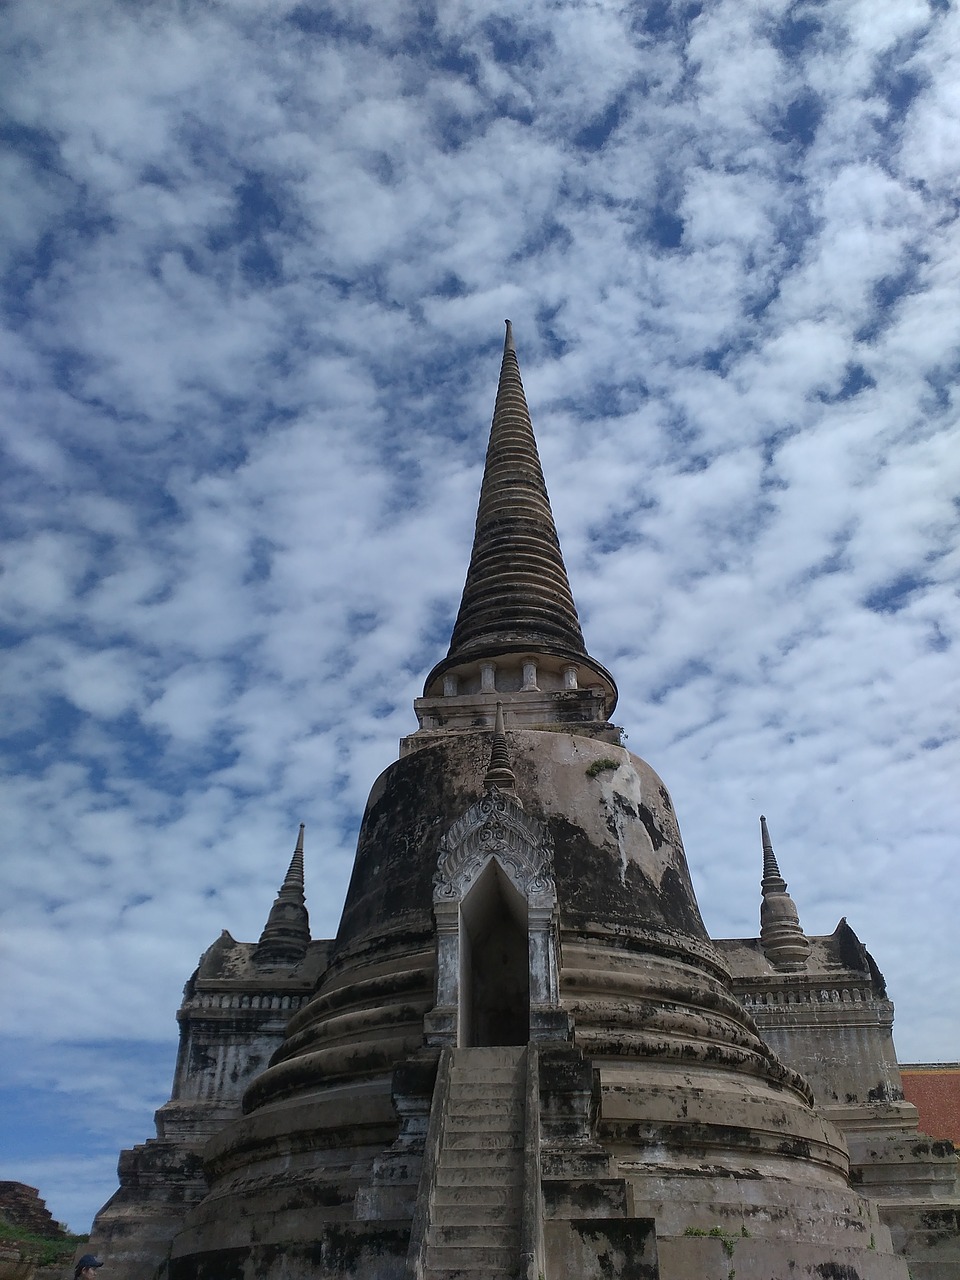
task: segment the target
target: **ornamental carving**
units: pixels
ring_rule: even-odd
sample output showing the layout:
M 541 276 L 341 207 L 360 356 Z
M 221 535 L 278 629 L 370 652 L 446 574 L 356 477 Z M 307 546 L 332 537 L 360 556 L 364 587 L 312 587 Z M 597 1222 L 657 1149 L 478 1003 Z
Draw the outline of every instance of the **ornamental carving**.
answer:
M 461 900 L 491 859 L 495 859 L 516 888 L 531 906 L 551 907 L 556 901 L 554 882 L 551 874 L 552 852 L 548 831 L 540 821 L 524 812 L 518 803 L 493 787 L 484 797 L 452 824 L 439 843 L 437 871 L 434 876 L 434 902 Z

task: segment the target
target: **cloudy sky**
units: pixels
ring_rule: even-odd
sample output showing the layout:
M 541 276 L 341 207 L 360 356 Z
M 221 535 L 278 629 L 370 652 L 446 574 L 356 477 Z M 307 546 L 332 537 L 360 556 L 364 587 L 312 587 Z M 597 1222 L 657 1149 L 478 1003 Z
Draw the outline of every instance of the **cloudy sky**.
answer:
M 590 651 L 617 676 L 629 746 L 657 767 L 673 793 L 702 910 L 715 937 L 757 934 L 761 811 L 808 933 L 829 933 L 845 914 L 888 976 L 902 1061 L 960 1057 L 957 919 L 960 437 L 956 383 L 960 345 L 960 16 L 945 0 L 645 0 L 272 1 L 14 0 L 4 10 L 2 201 L 2 719 L 2 1176 L 38 1185 L 55 1216 L 81 1231 L 114 1189 L 117 1151 L 152 1135 L 152 1110 L 169 1096 L 181 985 L 219 930 L 256 939 L 305 821 L 309 907 L 316 937 L 335 932 L 365 793 L 415 723 L 410 703 L 447 644 L 466 567 L 504 328 L 510 316 L 571 581 Z

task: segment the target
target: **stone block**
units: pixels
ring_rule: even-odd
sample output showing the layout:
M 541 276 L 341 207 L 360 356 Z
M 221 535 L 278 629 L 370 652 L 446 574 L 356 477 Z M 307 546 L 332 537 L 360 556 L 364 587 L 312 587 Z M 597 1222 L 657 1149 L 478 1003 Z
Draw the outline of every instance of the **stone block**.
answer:
M 575 1276 L 580 1280 L 606 1280 L 613 1275 L 622 1280 L 661 1280 L 655 1224 L 652 1219 L 607 1219 L 583 1218 L 545 1223 L 546 1276 Z M 692 1270 L 683 1279 L 689 1280 L 700 1273 Z

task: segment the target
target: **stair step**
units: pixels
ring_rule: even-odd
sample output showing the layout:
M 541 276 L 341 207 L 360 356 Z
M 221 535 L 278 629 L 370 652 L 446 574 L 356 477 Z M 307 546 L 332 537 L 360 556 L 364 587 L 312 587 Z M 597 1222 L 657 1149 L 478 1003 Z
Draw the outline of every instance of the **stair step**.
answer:
M 513 1166 L 485 1166 L 479 1169 L 472 1163 L 460 1165 L 446 1165 L 438 1169 L 435 1184 L 438 1188 L 442 1187 L 451 1188 L 473 1187 L 494 1190 L 520 1187 L 523 1179 L 523 1169 L 519 1162 Z
M 521 1062 L 516 1062 L 493 1060 L 473 1063 L 460 1061 L 455 1058 L 451 1063 L 450 1069 L 452 1074 L 462 1077 L 468 1076 L 477 1080 L 510 1076 L 514 1078 L 520 1078 L 525 1072 L 525 1065 Z
M 482 1148 L 472 1147 L 452 1148 L 445 1150 L 438 1169 L 472 1169 L 492 1171 L 504 1171 L 521 1170 L 523 1161 L 523 1150 L 517 1147 L 509 1148 Z M 487 1175 L 483 1174 L 480 1180 Z
M 484 1111 L 478 1114 L 477 1111 L 469 1112 L 464 1109 L 459 1111 L 447 1111 L 444 1123 L 448 1132 L 463 1131 L 473 1125 L 480 1133 L 492 1128 L 507 1130 L 520 1133 L 525 1129 L 523 1112 L 508 1113 L 504 1109 Z
M 516 1248 L 488 1246 L 466 1247 L 447 1245 L 428 1245 L 425 1252 L 425 1265 L 428 1270 L 435 1270 L 447 1275 L 459 1270 L 489 1277 L 495 1272 L 500 1272 L 504 1275 L 515 1275 L 517 1266 L 517 1252 Z
M 462 1098 L 454 1096 L 449 1097 L 445 1115 L 450 1116 L 471 1117 L 476 1118 L 496 1115 L 514 1119 L 518 1124 L 522 1124 L 525 1116 L 525 1107 L 514 1095 L 484 1098 L 466 1095 Z
M 447 1103 L 447 1111 L 459 1110 L 476 1116 L 476 1111 L 506 1111 L 513 1115 L 524 1115 L 524 1101 L 517 1097 L 516 1089 L 484 1089 L 483 1093 L 463 1088 L 461 1092 L 448 1094 Z
M 470 1149 L 484 1151 L 505 1151 L 522 1147 L 522 1135 L 514 1131 L 469 1132 L 456 1131 L 444 1133 L 443 1152 Z
M 448 1115 L 445 1119 L 445 1134 L 462 1133 L 474 1133 L 480 1135 L 499 1133 L 518 1134 L 518 1125 L 515 1117 L 488 1113 L 484 1115 Z
M 506 1203 L 494 1204 L 484 1204 L 461 1199 L 435 1204 L 437 1211 L 435 1215 L 436 1227 L 444 1229 L 453 1227 L 466 1228 L 485 1233 L 492 1228 L 508 1228 L 515 1232 L 519 1232 L 520 1216 L 516 1195 Z M 482 1243 L 500 1243 L 484 1236 Z M 432 1236 L 433 1243 L 441 1243 Z
M 515 1280 L 516 1274 L 515 1268 L 497 1268 L 485 1267 L 481 1269 L 466 1270 L 445 1268 L 441 1270 L 425 1267 L 422 1273 L 424 1280 L 478 1280 L 482 1270 L 483 1280 Z
M 479 1110 L 488 1105 L 511 1102 L 522 1107 L 525 1094 L 518 1081 L 482 1082 L 471 1079 L 460 1085 L 452 1081 L 448 1094 L 448 1103 L 467 1105 Z
M 425 1266 L 422 1273 L 424 1280 L 477 1280 L 482 1269 L 483 1280 L 515 1280 L 517 1270 L 513 1267 L 498 1268 L 487 1266 L 472 1270 L 446 1268 L 436 1269 Z
M 480 1093 L 465 1090 L 461 1093 L 450 1091 L 447 1101 L 447 1113 L 482 1115 L 492 1112 L 512 1114 L 522 1117 L 525 1113 L 525 1105 L 523 1099 L 516 1089 L 490 1091 Z
M 518 1226 L 495 1224 L 448 1224 L 444 1222 L 433 1227 L 428 1238 L 428 1247 L 491 1248 L 499 1248 L 515 1250 L 519 1245 L 520 1231 Z
M 450 1206 L 475 1209 L 479 1212 L 489 1212 L 499 1209 L 513 1209 L 518 1203 L 518 1194 L 522 1179 L 518 1177 L 510 1182 L 496 1185 L 485 1184 L 481 1185 L 470 1182 L 450 1185 L 436 1185 L 434 1192 L 434 1205 L 445 1214 Z
M 468 1063 L 472 1064 L 491 1063 L 518 1064 L 523 1058 L 526 1051 L 525 1046 L 472 1046 L 454 1050 L 453 1061 L 457 1064 Z
M 431 1189 L 431 1208 L 423 1259 L 423 1280 L 515 1280 L 520 1263 L 521 1219 L 525 1125 L 525 1049 L 485 1048 L 454 1050 L 441 1147 Z
M 517 1085 L 523 1076 L 522 1070 L 508 1066 L 492 1066 L 479 1071 L 472 1069 L 460 1067 L 454 1064 L 450 1072 L 450 1081 L 453 1086 L 487 1087 L 492 1086 Z

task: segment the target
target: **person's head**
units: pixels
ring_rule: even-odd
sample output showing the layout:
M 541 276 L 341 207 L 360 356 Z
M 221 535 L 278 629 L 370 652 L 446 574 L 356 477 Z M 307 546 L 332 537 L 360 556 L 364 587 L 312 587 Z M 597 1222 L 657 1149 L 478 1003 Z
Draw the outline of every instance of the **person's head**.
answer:
M 97 1269 L 103 1266 L 103 1263 L 93 1255 L 88 1254 L 82 1256 L 78 1261 L 75 1267 L 74 1280 L 94 1280 Z

